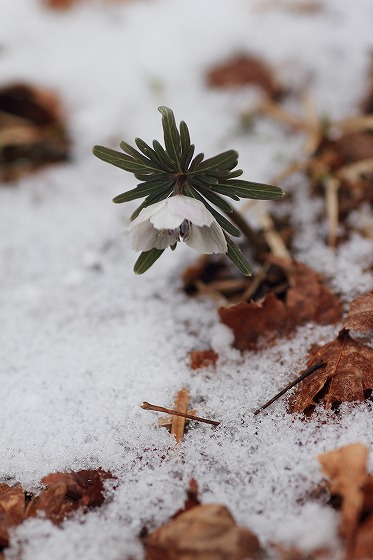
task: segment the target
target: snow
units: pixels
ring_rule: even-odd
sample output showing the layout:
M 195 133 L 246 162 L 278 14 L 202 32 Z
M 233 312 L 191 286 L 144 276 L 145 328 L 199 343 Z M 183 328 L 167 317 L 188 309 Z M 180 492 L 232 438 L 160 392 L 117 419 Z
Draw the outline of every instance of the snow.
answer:
M 113 3 L 83 2 L 63 13 L 46 10 L 38 0 L 2 0 L 0 7 L 1 83 L 23 80 L 55 90 L 63 100 L 73 143 L 73 162 L 51 168 L 0 189 L 0 375 L 1 387 L 0 434 L 1 464 L 0 481 L 17 482 L 35 492 L 42 477 L 50 472 L 102 467 L 118 477 L 115 489 L 108 487 L 108 500 L 100 509 L 65 522 L 61 530 L 43 519 L 30 520 L 14 531 L 5 559 L 44 560 L 120 560 L 143 557 L 138 535 L 141 529 L 159 527 L 182 505 L 190 476 L 198 481 L 202 501 L 226 504 L 239 523 L 256 531 L 263 544 L 275 541 L 309 550 L 336 542 L 338 516 L 332 509 L 307 497 L 322 479 L 317 454 L 358 440 L 372 446 L 371 411 L 370 403 L 343 405 L 339 416 L 319 410 L 310 421 L 287 415 L 285 397 L 256 417 L 252 412 L 296 376 L 305 366 L 306 350 L 312 343 L 332 340 L 339 328 L 305 325 L 290 339 L 257 353 L 234 350 L 231 331 L 219 323 L 215 303 L 207 298 L 189 299 L 182 291 L 180 273 L 196 254 L 185 246 L 168 252 L 141 278 L 131 272 L 136 256 L 122 232 L 136 204 L 113 205 L 110 198 L 134 186 L 133 176 L 96 160 L 90 153 L 93 143 L 116 147 L 121 140 L 162 138 L 158 105 L 171 106 L 178 120 L 186 120 L 197 148 L 210 156 L 224 149 L 238 149 L 245 179 L 265 181 L 300 156 L 303 138 L 289 135 L 284 127 L 266 119 L 256 122 L 250 135 L 240 130 L 240 114 L 256 103 L 252 91 L 212 91 L 205 86 L 205 71 L 238 51 L 257 54 L 276 67 L 281 79 L 299 92 L 309 87 L 319 114 L 337 118 L 353 117 L 365 91 L 372 38 L 373 4 L 368 0 L 346 3 L 333 0 L 322 2 L 323 10 L 312 15 L 285 12 L 280 1 L 269 10 L 259 10 L 260 3 L 241 0 L 143 0 Z M 326 276 L 330 286 L 341 294 L 346 305 L 356 295 L 372 289 L 372 242 L 357 232 L 333 254 L 324 244 L 326 225 L 313 225 L 322 208 L 310 199 L 300 174 L 285 185 L 297 200 L 294 222 L 299 228 L 294 255 Z M 221 421 L 217 428 L 201 424 L 191 427 L 178 447 L 169 432 L 157 426 L 157 414 L 140 409 L 142 401 L 171 407 L 177 391 L 186 385 L 199 415 Z M 188 351 L 211 347 L 220 353 L 216 369 L 190 371 Z M 370 223 L 369 209 L 363 207 L 351 216 L 351 224 Z

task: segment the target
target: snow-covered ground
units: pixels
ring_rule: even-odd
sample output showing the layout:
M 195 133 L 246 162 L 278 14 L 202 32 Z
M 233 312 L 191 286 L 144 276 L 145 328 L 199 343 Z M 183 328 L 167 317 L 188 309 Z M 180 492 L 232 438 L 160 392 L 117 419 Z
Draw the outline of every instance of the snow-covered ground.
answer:
M 17 482 L 34 491 L 42 477 L 50 472 L 102 467 L 117 476 L 117 487 L 102 508 L 66 522 L 61 529 L 44 520 L 29 520 L 14 532 L 7 559 L 44 560 L 122 560 L 143 557 L 138 535 L 142 527 L 159 527 L 182 505 L 190 477 L 197 479 L 202 501 L 226 504 L 239 524 L 255 530 L 262 542 L 275 541 L 309 550 L 336 541 L 338 515 L 306 497 L 322 478 L 316 455 L 356 440 L 372 445 L 372 420 L 370 404 L 342 406 L 339 417 L 320 411 L 307 423 L 286 413 L 286 400 L 282 399 L 258 417 L 252 411 L 290 381 L 305 366 L 306 350 L 312 343 L 332 340 L 339 328 L 305 325 L 293 338 L 263 351 L 242 353 L 232 348 L 230 331 L 219 323 L 215 303 L 206 298 L 189 299 L 182 290 L 180 274 L 197 254 L 180 245 L 175 253 L 168 250 L 146 275 L 137 278 L 132 271 L 136 256 L 122 230 L 136 204 L 113 206 L 112 197 L 136 185 L 133 177 L 92 157 L 92 144 L 116 146 L 122 138 L 132 144 L 134 137 L 162 139 L 159 105 L 166 105 L 188 123 L 196 148 L 210 156 L 225 149 L 238 149 L 245 179 L 265 181 L 301 155 L 301 139 L 290 135 L 284 127 L 264 119 L 257 121 L 252 134 L 243 134 L 239 126 L 240 113 L 256 101 L 252 90 L 226 91 L 207 89 L 205 75 L 208 68 L 238 52 L 251 52 L 275 67 L 283 83 L 300 92 L 307 86 L 320 114 L 339 119 L 355 115 L 366 89 L 370 51 L 373 47 L 373 5 L 371 0 L 324 0 L 321 11 L 312 14 L 284 11 L 278 1 L 268 10 L 259 10 L 260 3 L 248 0 L 143 0 L 121 3 L 83 2 L 63 13 L 47 10 L 38 0 L 2 0 L 0 4 L 0 85 L 22 80 L 55 90 L 62 99 L 73 143 L 73 159 L 0 189 L 0 458 L 0 481 Z M 324 274 L 346 302 L 373 287 L 367 263 L 372 262 L 373 242 L 355 235 L 333 255 L 324 245 L 324 232 L 311 221 L 316 210 L 299 175 L 288 183 L 298 202 L 294 223 L 301 224 L 294 255 Z M 168 431 L 157 427 L 157 416 L 138 407 L 144 400 L 171 408 L 176 392 L 186 385 L 199 415 L 221 421 L 217 429 L 202 424 L 193 426 L 177 447 Z M 216 370 L 190 370 L 188 351 L 211 347 L 220 353 Z

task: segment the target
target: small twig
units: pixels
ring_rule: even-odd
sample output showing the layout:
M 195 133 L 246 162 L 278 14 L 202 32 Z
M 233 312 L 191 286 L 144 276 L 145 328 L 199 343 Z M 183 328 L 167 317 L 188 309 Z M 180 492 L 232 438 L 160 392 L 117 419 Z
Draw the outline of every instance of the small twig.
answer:
M 254 415 L 258 414 L 269 406 L 289 390 L 310 375 L 316 371 L 326 366 L 327 363 L 321 361 L 309 368 L 301 375 L 295 380 L 289 384 L 282 390 L 271 399 L 264 404 L 256 410 L 255 409 Z
M 140 405 L 142 409 L 165 413 L 167 414 L 179 416 L 193 420 L 217 426 L 221 423 L 219 422 L 203 418 L 186 413 L 184 413 L 171 409 L 159 406 L 153 405 L 145 401 Z

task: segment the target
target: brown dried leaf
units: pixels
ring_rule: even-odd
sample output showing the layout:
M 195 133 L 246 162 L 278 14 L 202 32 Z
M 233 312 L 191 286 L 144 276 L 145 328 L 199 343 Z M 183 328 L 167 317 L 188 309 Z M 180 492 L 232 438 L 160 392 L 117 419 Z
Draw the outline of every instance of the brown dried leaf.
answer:
M 265 91 L 268 96 L 274 99 L 279 97 L 284 93 L 274 73 L 266 63 L 259 59 L 245 54 L 242 54 L 234 56 L 224 63 L 217 65 L 210 70 L 207 75 L 207 80 L 210 87 L 222 88 L 246 86 L 249 85 L 256 86 Z
M 26 517 L 33 517 L 42 512 L 44 516 L 53 522 L 59 524 L 74 511 L 80 508 L 91 508 L 101 506 L 104 501 L 104 492 L 103 481 L 112 477 L 111 473 L 100 470 L 84 470 L 76 472 L 66 473 L 53 473 L 48 475 L 42 479 L 42 483 L 48 486 L 39 495 L 33 498 L 27 508 Z
M 193 370 L 201 368 L 212 367 L 210 366 L 215 366 L 218 358 L 218 354 L 214 351 L 210 349 L 211 350 L 201 350 L 199 351 L 195 350 L 190 352 L 190 365 Z
M 350 560 L 367 560 L 373 558 L 373 512 L 360 526 L 357 533 L 355 543 L 352 551 L 350 555 Z
M 187 496 L 182 509 L 178 510 L 171 518 L 174 519 L 183 513 L 201 504 L 198 493 L 198 486 L 197 481 L 192 477 L 189 482 L 189 486 L 186 492 Z
M 331 550 L 326 548 L 322 548 L 314 550 L 310 552 L 303 552 L 297 548 L 291 547 L 286 547 L 282 545 L 276 543 L 272 544 L 272 548 L 276 551 L 280 560 L 326 560 L 332 557 Z
M 23 521 L 23 514 L 25 506 L 25 495 L 22 487 L 18 485 L 12 487 L 5 484 L 0 484 L 0 547 L 6 547 L 9 543 L 9 530 L 18 525 Z
M 147 560 L 227 560 L 239 560 L 260 558 L 260 547 L 258 539 L 254 533 L 247 529 L 238 527 L 226 506 L 213 504 L 197 506 L 181 514 L 164 526 L 148 535 L 144 540 L 146 555 Z
M 363 508 L 364 498 L 363 488 L 367 478 L 367 472 L 366 468 L 368 456 L 368 448 L 360 443 L 345 446 L 339 449 L 322 454 L 318 458 L 324 473 L 329 479 L 330 492 L 342 498 L 342 518 L 339 529 L 341 535 L 346 542 L 349 548 L 353 541 L 358 526 L 359 518 Z
M 298 262 L 291 263 L 279 259 L 275 259 L 288 274 L 293 284 L 285 293 L 285 301 L 279 298 L 272 292 L 268 294 L 259 302 L 251 301 L 249 303 L 243 302 L 231 307 L 220 307 L 219 312 L 220 320 L 234 331 L 235 339 L 234 345 L 240 350 L 255 349 L 261 341 L 267 343 L 273 342 L 280 336 L 287 336 L 298 326 L 310 321 L 314 321 L 320 324 L 336 323 L 341 317 L 342 310 L 338 297 L 327 289 L 319 275 L 306 265 Z
M 291 413 L 304 413 L 312 410 L 318 402 L 323 401 L 326 409 L 344 402 L 357 401 L 364 401 L 373 389 L 373 350 L 350 337 L 347 331 L 342 330 L 335 340 L 312 352 L 307 363 L 307 369 L 320 361 L 326 362 L 326 366 L 308 377 L 300 384 L 291 406 Z
M 46 164 L 67 160 L 69 156 L 69 145 L 60 102 L 55 94 L 47 90 L 23 84 L 15 84 L 0 89 L 0 181 L 12 181 L 41 167 Z
M 350 303 L 350 309 L 348 314 L 344 320 L 343 325 L 343 329 L 351 329 L 363 333 L 368 333 L 373 331 L 373 293 L 369 293 L 358 297 Z

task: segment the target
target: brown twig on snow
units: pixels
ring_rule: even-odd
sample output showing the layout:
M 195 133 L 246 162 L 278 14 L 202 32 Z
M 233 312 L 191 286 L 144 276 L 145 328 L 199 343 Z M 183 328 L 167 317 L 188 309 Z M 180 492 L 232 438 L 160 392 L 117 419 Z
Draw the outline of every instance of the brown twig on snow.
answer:
M 289 384 L 282 390 L 271 399 L 254 411 L 254 415 L 258 414 L 269 406 L 288 391 L 314 372 L 326 366 L 326 362 L 321 361 L 309 368 L 301 375 L 295 380 Z
M 153 405 L 145 401 L 140 405 L 142 409 L 149 410 L 179 416 L 200 422 L 209 424 L 217 426 L 221 423 L 219 422 L 203 418 L 186 413 L 179 412 L 179 411 L 159 406 Z

